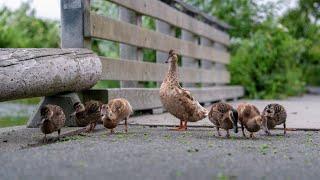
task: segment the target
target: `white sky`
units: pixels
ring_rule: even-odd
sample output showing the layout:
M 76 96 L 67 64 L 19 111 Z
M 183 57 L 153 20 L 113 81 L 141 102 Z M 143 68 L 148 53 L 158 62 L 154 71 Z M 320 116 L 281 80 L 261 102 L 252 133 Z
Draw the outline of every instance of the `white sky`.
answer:
M 28 1 L 31 3 L 31 7 L 33 7 L 36 11 L 36 16 L 41 18 L 45 18 L 59 20 L 60 18 L 60 0 L 0 0 L 0 7 L 5 6 L 9 7 L 11 9 L 16 9 L 20 6 L 21 2 L 25 2 Z M 279 12 L 282 13 L 288 8 L 291 8 L 295 6 L 297 1 L 298 0 L 281 0 L 285 2 L 286 6 Z M 262 2 L 260 3 L 265 3 L 269 1 L 273 2 L 278 0 L 256 0 Z
M 41 18 L 45 18 L 59 20 L 60 18 L 60 0 L 0 0 L 0 7 L 4 6 L 4 5 L 8 7 L 13 10 L 18 8 L 22 2 L 30 2 L 32 7 L 36 10 L 36 16 Z

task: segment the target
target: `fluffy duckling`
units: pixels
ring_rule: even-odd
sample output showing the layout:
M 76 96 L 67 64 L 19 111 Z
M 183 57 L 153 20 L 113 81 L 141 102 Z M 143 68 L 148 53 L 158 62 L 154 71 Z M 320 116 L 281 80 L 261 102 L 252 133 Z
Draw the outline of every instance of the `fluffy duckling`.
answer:
M 57 131 L 58 133 L 58 139 L 60 136 L 61 128 L 64 126 L 66 118 L 64 113 L 61 107 L 56 105 L 50 105 L 50 104 L 45 106 L 40 109 L 41 120 L 40 127 L 41 131 L 44 133 L 44 137 L 43 141 L 46 142 L 47 140 L 46 136 L 47 134 L 51 134 L 52 132 Z
M 101 119 L 100 110 L 102 103 L 98 101 L 90 100 L 92 101 L 89 101 L 84 104 L 80 103 L 81 102 L 76 102 L 73 106 L 75 110 L 75 112 L 71 114 L 76 116 L 76 122 L 78 126 L 83 127 L 89 125 L 86 130 L 88 132 L 89 132 L 93 131 L 96 125 Z
M 129 102 L 125 99 L 121 98 L 116 98 L 118 99 L 113 99 L 108 102 L 108 104 L 103 104 L 101 108 L 101 113 L 103 124 L 105 128 L 110 129 L 112 135 L 114 133 L 114 129 L 118 124 L 120 121 L 124 120 L 125 122 L 125 131 L 127 134 L 127 122 L 131 114 L 133 114 L 133 110 Z
M 270 104 L 265 107 L 262 113 L 262 115 L 267 121 L 267 127 L 266 134 L 270 135 L 271 134 L 269 130 L 270 129 L 272 129 L 277 125 L 283 124 L 284 130 L 284 135 L 286 135 L 286 122 L 287 114 L 285 109 L 282 105 L 273 103 L 275 104 Z
M 254 137 L 254 133 L 258 131 L 262 128 L 265 130 L 266 130 L 266 120 L 261 116 L 259 111 L 254 105 L 246 103 L 243 103 L 239 105 L 237 109 L 238 113 L 238 115 L 241 126 L 243 136 L 246 137 L 244 130 L 244 126 L 250 133 L 250 137 L 252 138 Z
M 238 114 L 236 110 L 230 105 L 226 103 L 220 102 L 213 104 L 210 111 L 208 116 L 210 121 L 215 125 L 218 133 L 218 136 L 221 136 L 219 129 L 220 128 L 225 129 L 227 133 L 226 136 L 226 137 L 230 137 L 229 130 L 230 129 L 234 129 L 234 133 L 238 133 L 238 125 L 237 127 L 238 119 Z
M 195 122 L 204 119 L 208 115 L 208 111 L 203 107 L 199 103 L 191 94 L 190 92 L 184 89 L 179 85 L 178 72 L 178 65 L 177 63 L 178 59 L 178 55 L 174 50 L 170 50 L 168 59 L 167 59 L 166 63 L 170 62 L 169 69 L 166 76 L 161 85 L 159 95 L 160 93 L 160 99 L 165 109 L 174 116 L 180 120 L 180 126 L 174 130 L 183 131 L 187 129 L 187 122 Z

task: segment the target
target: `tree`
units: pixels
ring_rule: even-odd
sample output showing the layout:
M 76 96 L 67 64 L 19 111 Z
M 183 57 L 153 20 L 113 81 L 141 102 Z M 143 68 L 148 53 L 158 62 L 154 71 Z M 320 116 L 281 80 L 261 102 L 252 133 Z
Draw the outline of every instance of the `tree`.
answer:
M 46 20 L 38 19 L 34 16 L 35 12 L 30 7 L 27 3 L 23 3 L 20 8 L 15 11 L 12 11 L 6 8 L 0 9 L 0 47 L 23 48 L 32 47 L 37 48 L 52 47 L 59 47 L 60 38 L 59 37 L 59 32 L 58 23 L 55 21 Z
M 293 9 L 288 11 L 281 19 L 281 23 L 286 27 L 291 35 L 298 39 L 304 40 L 305 41 L 307 51 L 304 54 L 300 61 L 302 67 L 305 75 L 305 80 L 308 84 L 313 85 L 320 85 L 320 2 L 317 0 L 300 0 L 297 7 Z

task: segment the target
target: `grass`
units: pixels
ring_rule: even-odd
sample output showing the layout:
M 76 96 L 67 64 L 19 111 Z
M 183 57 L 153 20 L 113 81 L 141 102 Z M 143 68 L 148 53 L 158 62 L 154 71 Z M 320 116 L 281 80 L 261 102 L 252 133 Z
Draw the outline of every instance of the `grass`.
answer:
M 35 97 L 33 98 L 28 98 L 16 100 L 8 101 L 8 103 L 24 104 L 30 105 L 34 105 L 39 103 L 41 99 L 41 97 Z
M 17 126 L 21 125 L 25 125 L 28 119 L 28 117 L 0 117 L 0 128 L 4 127 Z
M 106 80 L 100 80 L 102 81 L 98 81 L 98 83 L 92 88 L 94 89 L 98 89 L 113 88 L 119 88 L 120 86 L 120 81 Z
M 260 147 L 260 152 L 264 155 L 266 155 L 269 148 L 270 147 L 266 144 L 262 144 Z

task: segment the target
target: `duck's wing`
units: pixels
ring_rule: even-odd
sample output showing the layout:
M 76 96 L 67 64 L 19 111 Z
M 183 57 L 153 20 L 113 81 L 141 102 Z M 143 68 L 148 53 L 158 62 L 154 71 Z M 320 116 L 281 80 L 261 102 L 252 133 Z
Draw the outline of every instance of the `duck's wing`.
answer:
M 176 87 L 174 87 L 175 91 L 176 91 L 177 101 L 179 101 L 180 106 L 183 107 L 184 111 L 184 113 L 188 113 L 188 117 L 197 117 L 195 116 L 201 117 L 205 117 L 208 115 L 208 111 L 203 107 L 202 107 L 196 99 L 192 96 L 190 92 L 182 88 Z
M 96 113 L 100 111 L 100 103 L 97 101 L 90 101 L 86 103 L 85 106 L 87 113 Z
M 178 89 L 178 92 L 180 88 L 180 92 L 178 93 L 180 93 L 184 96 L 192 101 L 194 100 L 193 96 L 191 95 L 190 91 L 187 90 L 183 88 L 179 87 L 175 88 L 177 89 L 176 92 Z
M 55 128 L 59 129 L 64 126 L 65 120 L 66 118 L 62 108 L 59 106 L 52 106 L 52 111 L 54 112 L 53 123 L 55 127 Z

